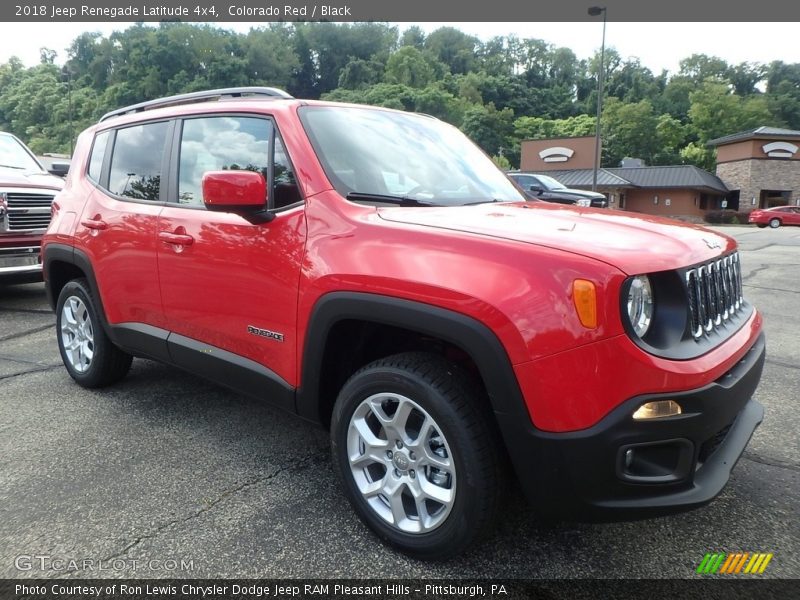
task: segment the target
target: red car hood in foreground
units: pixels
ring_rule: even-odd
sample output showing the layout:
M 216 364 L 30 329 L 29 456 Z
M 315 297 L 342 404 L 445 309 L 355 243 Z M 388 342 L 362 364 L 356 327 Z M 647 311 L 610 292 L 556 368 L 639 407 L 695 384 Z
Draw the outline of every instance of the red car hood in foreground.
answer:
M 15 169 L 0 167 L 0 185 L 8 187 L 26 187 L 47 188 L 58 191 L 63 188 L 64 181 L 60 178 L 49 174 L 45 172 L 31 171 L 24 171 Z
M 379 216 L 385 220 L 466 232 L 534 244 L 578 254 L 606 262 L 629 274 L 636 274 L 675 269 L 706 261 L 736 248 L 734 239 L 701 227 L 662 218 L 604 209 L 579 209 L 538 202 L 534 203 L 490 203 L 472 206 L 424 208 L 379 208 Z

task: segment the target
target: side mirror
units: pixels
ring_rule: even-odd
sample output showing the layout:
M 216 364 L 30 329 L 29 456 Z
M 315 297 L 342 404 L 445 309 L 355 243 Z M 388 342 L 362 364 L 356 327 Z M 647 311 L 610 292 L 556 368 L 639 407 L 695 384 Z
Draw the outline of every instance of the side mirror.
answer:
M 48 170 L 50 174 L 61 177 L 66 177 L 70 167 L 70 163 L 65 163 L 55 162 L 51 164 Z
M 275 215 L 267 210 L 267 202 L 268 198 L 265 179 L 262 174 L 253 171 L 223 170 L 204 172 L 202 179 L 202 190 L 205 207 L 209 210 L 220 212 L 229 212 L 241 215 L 251 222 L 255 223 L 271 221 Z
M 532 193 L 537 194 L 541 194 L 545 191 L 540 186 L 532 185 L 529 189 Z

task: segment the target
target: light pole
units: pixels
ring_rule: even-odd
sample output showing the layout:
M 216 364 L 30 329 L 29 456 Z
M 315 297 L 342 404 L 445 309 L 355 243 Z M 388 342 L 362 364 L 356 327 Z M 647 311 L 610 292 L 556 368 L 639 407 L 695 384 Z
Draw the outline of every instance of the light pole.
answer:
M 72 73 L 71 69 L 66 63 L 62 68 L 62 78 L 66 78 L 67 85 L 68 107 L 69 137 L 69 153 L 71 158 L 73 151 L 73 138 L 74 140 L 72 107 L 71 98 L 71 89 L 72 85 L 71 81 Z
M 592 189 L 593 193 L 597 191 L 597 182 L 599 165 L 601 153 L 601 123 L 602 103 L 604 84 L 604 55 L 607 7 L 592 6 L 587 11 L 590 16 L 599 16 L 602 12 L 603 18 L 603 29 L 600 62 L 598 76 L 597 105 L 595 151 L 593 170 Z

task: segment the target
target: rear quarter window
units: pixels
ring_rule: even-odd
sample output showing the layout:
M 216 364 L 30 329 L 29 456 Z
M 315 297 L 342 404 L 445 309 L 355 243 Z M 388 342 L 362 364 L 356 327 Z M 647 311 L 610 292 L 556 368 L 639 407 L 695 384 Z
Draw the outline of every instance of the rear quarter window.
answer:
M 106 153 L 109 131 L 105 131 L 97 135 L 93 144 L 89 163 L 88 176 L 94 181 L 98 183 L 100 182 L 102 167 Z
M 141 124 L 117 130 L 111 162 L 108 190 L 115 195 L 141 200 L 159 200 L 160 196 L 162 163 L 168 126 L 167 122 Z

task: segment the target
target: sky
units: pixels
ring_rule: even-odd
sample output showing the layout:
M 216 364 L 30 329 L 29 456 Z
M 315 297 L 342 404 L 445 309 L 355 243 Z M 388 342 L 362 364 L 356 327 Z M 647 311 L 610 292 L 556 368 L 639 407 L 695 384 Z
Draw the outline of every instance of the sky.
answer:
M 800 46 L 797 42 L 798 23 L 636 23 L 608 22 L 606 34 L 606 46 L 615 48 L 624 59 L 636 57 L 656 74 L 665 68 L 672 74 L 677 72 L 680 59 L 699 53 L 720 57 L 729 63 L 754 62 L 768 63 L 774 60 L 800 64 Z M 395 23 L 402 30 L 416 24 L 428 33 L 441 26 L 453 26 L 485 41 L 494 36 L 514 34 L 521 38 L 539 38 L 558 46 L 571 48 L 579 59 L 588 58 L 601 46 L 602 25 L 600 21 L 567 23 Z M 39 49 L 44 46 L 57 51 L 56 62 L 60 64 L 67 58 L 66 49 L 74 38 L 86 31 L 98 31 L 106 36 L 116 29 L 125 29 L 133 23 L 0 23 L 0 64 L 16 54 L 28 67 L 39 63 Z M 217 27 L 246 32 L 259 23 L 218 23 Z M 755 36 L 754 30 L 768 33 Z

